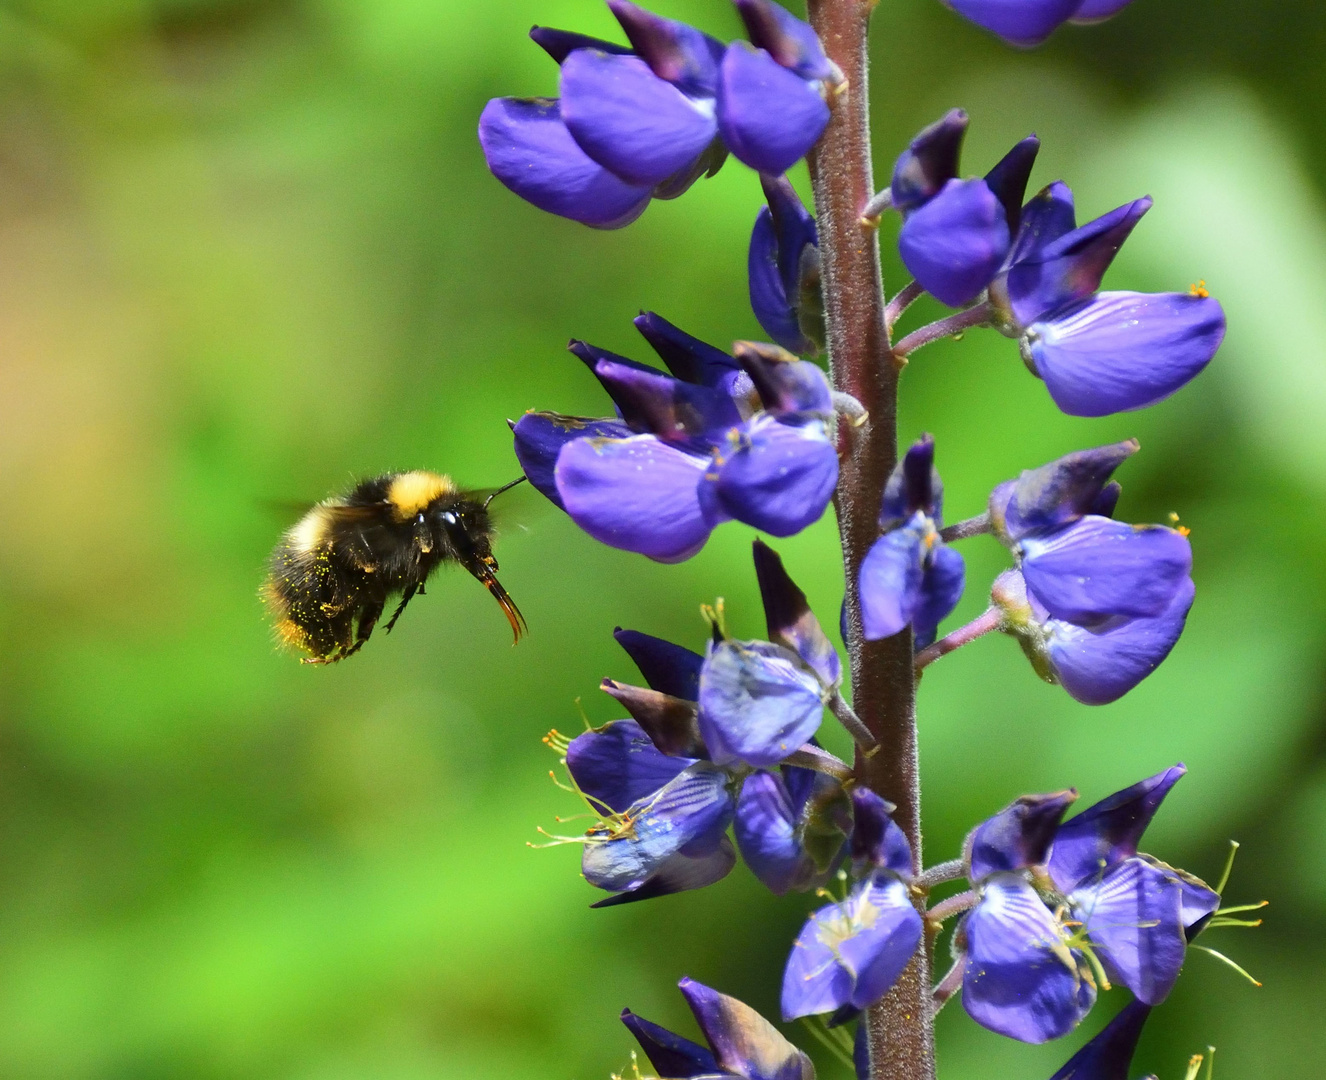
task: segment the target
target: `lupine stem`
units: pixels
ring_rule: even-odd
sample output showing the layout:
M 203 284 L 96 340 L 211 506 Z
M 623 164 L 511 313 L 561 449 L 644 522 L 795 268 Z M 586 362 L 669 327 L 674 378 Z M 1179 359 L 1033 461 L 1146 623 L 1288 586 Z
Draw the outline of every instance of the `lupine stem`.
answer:
M 872 753 L 877 743 L 869 729 L 845 700 L 840 693 L 835 692 L 829 703 L 829 707 L 835 716 L 852 737 L 857 746 Z
M 880 745 L 869 757 L 857 750 L 856 772 L 863 782 L 897 807 L 894 818 L 909 838 L 917 867 L 922 865 L 912 636 L 909 630 L 873 643 L 864 639 L 857 586 L 859 567 L 875 538 L 883 487 L 897 460 L 897 364 L 890 348 L 876 231 L 862 224 L 862 214 L 874 193 L 869 123 L 868 26 L 875 0 L 807 0 L 809 18 L 831 58 L 848 78 L 848 90 L 834 102 L 832 119 L 809 159 L 817 213 L 828 350 L 833 387 L 860 400 L 870 416 L 866 425 L 840 439 L 841 467 L 835 499 L 846 577 L 845 619 L 855 710 Z M 867 1012 L 871 1080 L 933 1080 L 935 1074 L 929 949 L 919 951 L 888 995 Z
M 998 629 L 1003 619 L 1003 612 L 999 608 L 991 607 L 980 616 L 927 647 L 917 654 L 915 661 L 916 670 L 920 671 L 936 660 L 982 636 Z
M 870 198 L 861 213 L 861 221 L 864 227 L 877 228 L 882 217 L 892 206 L 892 194 L 891 187 L 883 189 Z
M 908 307 L 923 295 L 925 290 L 918 282 L 912 281 L 887 302 L 885 317 L 887 327 L 891 330 Z
M 987 301 L 919 328 L 901 339 L 893 349 L 894 355 L 899 358 L 905 358 L 919 349 L 935 342 L 989 322 L 993 313 Z
M 926 868 L 916 879 L 916 884 L 927 891 L 938 885 L 957 880 L 965 874 L 964 860 L 954 859 Z
M 938 902 L 928 910 L 926 916 L 928 921 L 937 925 L 956 915 L 969 910 L 977 904 L 978 898 L 976 892 L 968 890 Z
M 992 532 L 992 523 L 989 513 L 987 512 L 955 523 L 940 530 L 941 539 L 948 543 Z
M 935 987 L 932 994 L 934 1011 L 937 1011 L 961 988 L 965 966 L 965 959 L 958 959 L 939 983 Z

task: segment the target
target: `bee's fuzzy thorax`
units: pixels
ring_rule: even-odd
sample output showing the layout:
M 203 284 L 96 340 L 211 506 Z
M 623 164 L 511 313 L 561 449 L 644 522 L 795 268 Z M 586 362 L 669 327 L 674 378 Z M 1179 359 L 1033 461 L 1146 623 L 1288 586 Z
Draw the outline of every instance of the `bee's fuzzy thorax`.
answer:
M 457 489 L 449 477 L 422 470 L 414 470 L 398 474 L 391 479 L 386 496 L 398 520 L 404 522 L 414 517 L 439 498 L 455 494 Z

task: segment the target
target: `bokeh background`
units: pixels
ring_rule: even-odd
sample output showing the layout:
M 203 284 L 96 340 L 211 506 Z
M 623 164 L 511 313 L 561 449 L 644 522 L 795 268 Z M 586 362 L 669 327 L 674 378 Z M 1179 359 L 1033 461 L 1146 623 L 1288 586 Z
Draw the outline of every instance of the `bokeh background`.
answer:
M 719 344 L 760 334 L 745 302 L 745 244 L 759 199 L 756 177 L 737 163 L 622 232 L 600 233 L 535 213 L 487 175 L 474 134 L 488 96 L 555 93 L 555 68 L 524 35 L 531 22 L 613 34 L 606 8 L 590 0 L 9 0 L 0 5 L 0 865 L 0 1075 L 17 1080 L 602 1080 L 629 1060 L 621 1006 L 693 1032 L 674 982 L 687 973 L 774 1013 L 783 956 L 811 901 L 768 896 L 743 868 L 705 892 L 594 913 L 574 848 L 528 849 L 575 801 L 551 785 L 542 733 L 614 718 L 597 680 L 635 674 L 609 634 L 620 623 L 700 646 L 699 603 L 724 595 L 736 633 L 762 630 L 745 527 L 729 524 L 688 564 L 668 568 L 595 545 L 537 497 L 511 496 L 500 553 L 504 578 L 533 631 L 514 651 L 504 619 L 473 580 L 452 573 L 350 664 L 314 670 L 275 650 L 255 591 L 290 499 L 316 499 L 374 471 L 427 466 L 488 487 L 516 473 L 505 421 L 532 407 L 600 414 L 605 399 L 562 344 L 572 335 L 644 359 L 629 319 L 644 306 Z M 905 374 L 902 432 L 934 431 L 952 518 L 977 512 L 992 484 L 1066 451 L 1137 434 L 1145 450 L 1123 470 L 1125 517 L 1158 521 L 1174 510 L 1193 531 L 1198 593 L 1188 632 L 1164 668 L 1118 705 L 1089 710 L 1036 680 L 1011 640 L 985 639 L 930 670 L 921 693 L 928 856 L 953 857 L 968 826 L 1022 792 L 1076 785 L 1088 801 L 1181 759 L 1192 769 L 1149 834 L 1149 851 L 1214 879 L 1231 837 L 1244 842 L 1229 899 L 1271 899 L 1266 927 L 1207 937 L 1265 982 L 1259 990 L 1199 952 L 1146 1035 L 1135 1070 L 1179 1080 L 1189 1053 L 1217 1043 L 1220 1079 L 1313 1076 L 1326 1058 L 1321 987 L 1326 955 L 1326 575 L 1321 556 L 1326 510 L 1326 128 L 1326 7 L 1308 0 L 1140 0 L 1109 26 L 1066 29 L 1036 53 L 1012 52 L 930 0 L 883 0 L 874 27 L 877 174 L 913 132 L 955 104 L 974 116 L 964 167 L 979 173 L 1028 130 L 1045 140 L 1033 186 L 1068 178 L 1087 216 L 1149 191 L 1158 201 L 1109 274 L 1113 287 L 1181 289 L 1202 278 L 1227 307 L 1231 332 L 1216 362 L 1188 391 L 1145 413 L 1092 421 L 1061 417 L 1008 342 L 986 331 L 921 352 Z M 944 1078 L 1046 1078 L 1121 1000 L 1118 990 L 1073 1038 L 1027 1049 L 977 1029 L 955 1004 L 939 1022 Z M 842 593 L 832 521 L 777 546 L 829 625 Z M 659 0 L 655 8 L 730 39 L 739 25 L 725 0 Z M 986 537 L 969 542 L 969 616 L 1005 557 Z

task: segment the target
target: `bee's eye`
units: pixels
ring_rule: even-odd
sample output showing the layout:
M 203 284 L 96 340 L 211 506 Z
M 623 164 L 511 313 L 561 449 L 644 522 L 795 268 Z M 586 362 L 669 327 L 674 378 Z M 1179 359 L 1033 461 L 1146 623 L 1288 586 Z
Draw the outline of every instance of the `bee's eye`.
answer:
M 440 521 L 447 526 L 455 526 L 458 522 L 457 516 L 454 511 L 447 510 L 440 514 Z

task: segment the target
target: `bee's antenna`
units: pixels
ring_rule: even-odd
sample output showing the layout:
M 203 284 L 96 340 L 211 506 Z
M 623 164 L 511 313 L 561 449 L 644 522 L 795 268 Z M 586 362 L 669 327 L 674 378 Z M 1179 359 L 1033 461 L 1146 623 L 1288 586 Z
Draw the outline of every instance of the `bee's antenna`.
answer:
M 500 487 L 487 496 L 482 507 L 486 510 L 489 505 L 497 496 L 527 480 L 527 476 L 523 475 L 518 478 Z

